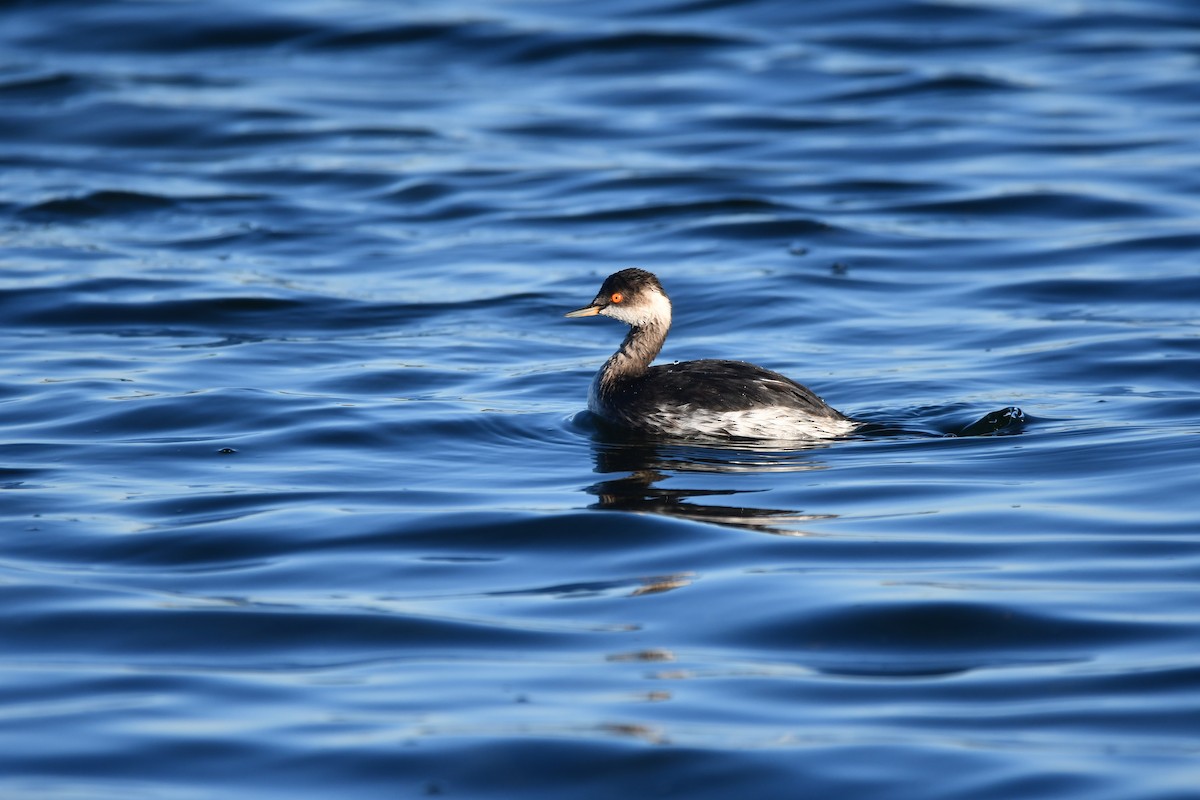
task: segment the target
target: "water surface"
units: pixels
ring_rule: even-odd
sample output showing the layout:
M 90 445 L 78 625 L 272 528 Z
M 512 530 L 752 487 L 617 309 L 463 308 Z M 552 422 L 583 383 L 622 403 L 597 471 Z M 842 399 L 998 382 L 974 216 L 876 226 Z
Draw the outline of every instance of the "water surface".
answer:
M 0 591 L 5 599 L 0 662 L 0 790 L 25 798 L 754 796 L 986 798 L 1197 798 L 1200 705 L 1199 458 L 1199 12 L 1189 2 L 579 2 L 313 3 L 9 3 L 0 37 Z M 884 433 L 800 448 L 629 440 L 600 430 L 584 410 L 589 378 L 623 335 L 611 320 L 564 320 L 616 269 L 635 265 L 657 272 L 675 301 L 676 323 L 662 358 L 747 358 L 801 380 L 846 413 L 881 424 Z M 1029 422 L 1002 435 L 944 436 L 1003 406 L 1021 406 Z

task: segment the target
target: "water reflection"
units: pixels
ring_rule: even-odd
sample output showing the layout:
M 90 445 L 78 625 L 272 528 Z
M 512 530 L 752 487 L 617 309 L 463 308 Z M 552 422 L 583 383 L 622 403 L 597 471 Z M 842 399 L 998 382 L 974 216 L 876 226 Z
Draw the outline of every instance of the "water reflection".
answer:
M 688 443 L 649 439 L 605 426 L 598 420 L 590 419 L 594 432 L 595 471 L 603 475 L 621 474 L 586 487 L 586 491 L 598 498 L 591 508 L 655 513 L 787 536 L 809 535 L 796 527 L 798 523 L 835 518 L 836 514 L 814 514 L 795 509 L 767 508 L 718 500 L 767 491 L 763 488 L 712 487 L 712 476 L 803 472 L 825 469 L 820 454 L 837 445 L 837 441 L 788 442 Z M 1028 419 L 1018 407 L 1006 407 L 963 424 L 963 406 L 914 409 L 910 414 L 885 422 L 867 422 L 853 438 L 990 436 L 1021 433 Z M 662 481 L 703 474 L 708 487 L 661 486 Z
M 711 476 L 755 473 L 812 471 L 822 469 L 824 465 L 812 455 L 813 451 L 827 449 L 827 444 L 817 443 L 786 450 L 755 444 L 737 448 L 671 444 L 632 440 L 606 433 L 597 441 L 595 449 L 596 471 L 602 474 L 620 473 L 621 477 L 599 481 L 585 490 L 598 498 L 591 508 L 655 513 L 781 535 L 802 536 L 808 534 L 793 527 L 798 523 L 836 516 L 829 514 L 810 514 L 794 509 L 765 508 L 717 500 L 766 491 L 760 488 L 736 488 L 666 487 L 658 484 L 668 479 L 703 474 L 711 484 Z

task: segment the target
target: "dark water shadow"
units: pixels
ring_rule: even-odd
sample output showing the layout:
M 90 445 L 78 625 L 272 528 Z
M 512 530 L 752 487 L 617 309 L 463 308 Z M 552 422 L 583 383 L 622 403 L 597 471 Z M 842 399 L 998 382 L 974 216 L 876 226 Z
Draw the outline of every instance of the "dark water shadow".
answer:
M 960 405 L 915 408 L 903 414 L 889 413 L 887 419 L 871 419 L 869 414 L 860 418 L 864 424 L 854 432 L 854 437 L 969 437 L 1020 434 L 1033 419 L 1025 414 L 1019 407 L 1009 406 L 986 414 L 980 417 L 968 416 L 966 410 Z

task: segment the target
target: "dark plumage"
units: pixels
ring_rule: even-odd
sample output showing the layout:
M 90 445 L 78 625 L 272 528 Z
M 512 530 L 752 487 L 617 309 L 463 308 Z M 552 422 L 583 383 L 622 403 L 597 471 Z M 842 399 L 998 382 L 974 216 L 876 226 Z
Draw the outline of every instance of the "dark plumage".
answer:
M 735 411 L 770 405 L 786 405 L 824 416 L 841 417 L 810 390 L 781 374 L 747 362 L 729 360 L 703 359 L 650 367 L 641 375 L 622 382 L 616 389 L 619 396 L 672 405 L 691 405 L 717 411 Z
M 609 276 L 590 305 L 568 314 L 568 318 L 601 314 L 623 321 L 631 327 L 621 346 L 596 375 L 589 393 L 590 411 L 614 424 L 644 432 L 688 436 L 740 437 L 785 440 L 835 437 L 851 431 L 858 425 L 828 405 L 807 388 L 775 372 L 745 362 L 709 359 L 649 367 L 660 351 L 671 324 L 671 304 L 655 275 L 641 269 L 626 269 Z

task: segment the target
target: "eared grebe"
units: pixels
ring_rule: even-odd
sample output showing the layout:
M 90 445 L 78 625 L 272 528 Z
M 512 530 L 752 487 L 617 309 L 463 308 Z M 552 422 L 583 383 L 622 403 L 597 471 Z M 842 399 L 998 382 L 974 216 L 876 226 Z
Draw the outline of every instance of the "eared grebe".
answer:
M 651 362 L 659 354 L 671 324 L 671 304 L 655 274 L 631 267 L 608 276 L 592 304 L 564 315 L 571 318 L 602 314 L 624 322 L 631 327 L 622 344 L 597 373 L 590 387 L 588 404 L 591 412 L 613 424 L 646 433 L 688 437 L 731 437 L 778 440 L 826 439 L 846 434 L 859 426 L 805 387 L 777 373 L 746 362 L 706 359 L 650 367 Z

